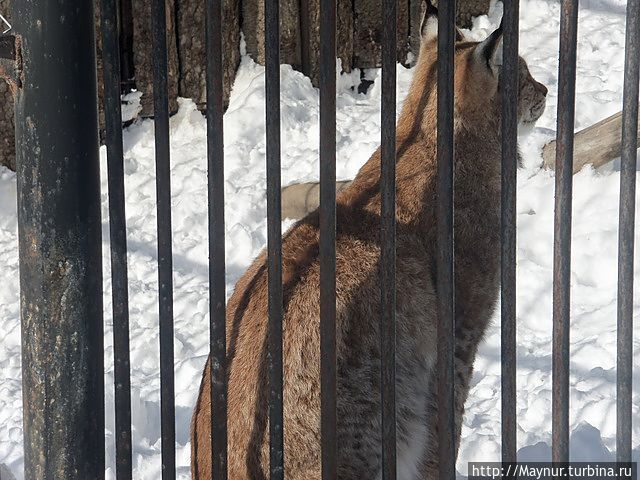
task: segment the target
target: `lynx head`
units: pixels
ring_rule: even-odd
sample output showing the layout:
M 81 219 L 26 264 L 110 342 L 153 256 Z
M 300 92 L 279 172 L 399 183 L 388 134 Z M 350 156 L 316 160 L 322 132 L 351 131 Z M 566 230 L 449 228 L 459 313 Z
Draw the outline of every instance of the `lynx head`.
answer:
M 503 52 L 503 29 L 502 25 L 481 42 L 468 41 L 460 30 L 456 28 L 455 59 L 455 97 L 456 119 L 468 126 L 477 122 L 487 124 L 492 121 L 499 122 L 502 99 L 500 81 Z M 435 91 L 436 85 L 438 21 L 438 11 L 429 0 L 423 3 L 424 14 L 421 25 L 421 46 L 412 89 L 420 91 L 417 98 L 424 98 L 425 92 L 431 100 L 425 104 L 425 116 L 429 110 L 435 109 L 435 97 L 429 90 Z M 519 67 L 518 121 L 522 125 L 530 125 L 539 119 L 545 109 L 547 88 L 533 78 L 524 59 L 519 58 Z

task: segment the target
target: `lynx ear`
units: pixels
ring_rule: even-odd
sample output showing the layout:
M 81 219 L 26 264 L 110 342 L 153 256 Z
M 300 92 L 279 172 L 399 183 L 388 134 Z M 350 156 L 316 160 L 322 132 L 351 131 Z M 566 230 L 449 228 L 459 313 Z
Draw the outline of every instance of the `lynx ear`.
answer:
M 422 7 L 423 14 L 420 29 L 422 42 L 426 42 L 437 39 L 438 33 L 438 10 L 431 2 L 431 0 L 422 0 Z
M 497 75 L 503 63 L 503 24 L 501 20 L 501 25 L 482 42 L 476 46 L 475 51 L 476 56 L 480 61 L 484 62 L 494 75 Z
M 422 0 L 422 10 L 423 14 L 420 28 L 422 41 L 425 42 L 431 41 L 437 39 L 438 35 L 438 9 L 433 4 L 431 0 Z M 455 41 L 458 42 L 465 40 L 459 28 L 456 27 L 456 36 Z

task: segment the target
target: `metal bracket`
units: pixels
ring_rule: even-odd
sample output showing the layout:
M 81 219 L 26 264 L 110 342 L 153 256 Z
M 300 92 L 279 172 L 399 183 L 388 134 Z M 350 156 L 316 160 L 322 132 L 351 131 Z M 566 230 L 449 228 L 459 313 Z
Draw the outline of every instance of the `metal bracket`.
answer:
M 0 19 L 6 26 L 5 30 L 2 33 L 2 35 L 4 35 L 9 32 L 12 28 L 11 24 L 9 22 L 5 17 L 0 14 Z

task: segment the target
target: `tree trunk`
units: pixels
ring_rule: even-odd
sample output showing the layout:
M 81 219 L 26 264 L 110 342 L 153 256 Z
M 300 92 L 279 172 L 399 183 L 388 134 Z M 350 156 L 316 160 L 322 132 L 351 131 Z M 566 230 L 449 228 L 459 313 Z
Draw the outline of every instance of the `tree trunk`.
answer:
M 167 21 L 168 73 L 169 107 L 171 113 L 177 111 L 177 95 L 193 98 L 201 109 L 206 108 L 206 59 L 204 26 L 205 18 L 204 3 L 197 0 L 166 0 Z M 337 0 L 337 55 L 341 59 L 343 71 L 348 72 L 353 68 L 372 68 L 381 66 L 381 25 L 386 19 L 382 14 L 380 0 Z M 301 70 L 310 77 L 314 85 L 319 85 L 319 0 L 281 0 L 280 7 L 281 61 Z M 248 52 L 258 62 L 264 64 L 264 2 L 260 0 L 223 0 L 223 34 L 224 103 L 226 107 L 240 59 L 239 50 L 240 17 L 242 12 L 242 24 Z M 143 93 L 140 116 L 153 116 L 153 54 L 151 30 L 151 0 L 134 0 L 132 4 L 133 24 L 133 45 L 136 88 Z M 399 0 L 398 5 L 398 28 L 397 57 L 399 62 L 410 63 L 409 50 L 416 56 L 419 49 L 419 28 L 421 17 L 421 0 Z M 15 161 L 13 97 L 6 83 L 0 79 L 0 163 L 15 170 Z M 488 12 L 490 0 L 458 0 L 458 24 L 465 27 L 470 26 L 472 17 Z M 104 123 L 102 108 L 103 89 L 102 82 L 101 42 L 99 23 L 99 1 L 95 0 L 96 12 L 98 64 L 98 88 L 100 115 L 101 137 Z M 0 0 L 0 12 L 10 15 L 10 0 Z
M 6 166 L 10 169 L 15 171 L 16 167 L 15 162 L 15 144 L 14 121 L 14 98 L 9 86 L 4 80 L 0 78 L 0 165 Z M 0 12 L 10 21 L 11 15 L 10 0 L 0 0 Z
M 180 96 L 193 99 L 200 109 L 206 109 L 206 54 L 205 31 L 205 3 L 200 0 L 181 0 L 177 5 L 177 14 L 178 42 L 177 46 L 179 62 L 179 92 Z M 223 11 L 222 27 L 224 91 L 223 103 L 227 106 L 230 93 L 240 59 L 240 0 L 224 0 L 222 5 Z
M 300 13 L 298 0 L 281 0 L 279 4 L 280 10 L 280 61 L 284 64 L 290 64 L 299 70 L 302 66 L 300 43 Z M 243 22 L 242 29 L 245 37 L 247 52 L 254 60 L 263 65 L 265 61 L 265 47 L 264 0 L 242 0 L 242 16 Z
M 306 8 L 309 17 L 301 20 L 301 54 L 302 72 L 309 77 L 315 86 L 319 86 L 319 79 L 320 65 L 319 61 L 320 43 L 320 0 L 307 0 L 300 5 L 306 4 L 301 13 L 303 15 Z M 337 7 L 336 44 L 337 56 L 341 61 L 342 72 L 350 72 L 353 59 L 353 19 L 352 0 L 337 0 Z
M 142 109 L 140 113 L 141 116 L 153 116 L 153 70 L 154 62 L 151 26 L 151 0 L 134 0 L 132 4 L 133 10 L 133 29 L 135 78 L 136 88 L 142 92 L 141 105 Z M 177 112 L 178 80 L 178 60 L 176 40 L 175 11 L 175 0 L 166 0 L 166 30 L 168 65 L 168 84 L 169 110 L 171 114 Z
M 353 66 L 357 68 L 375 68 L 381 66 L 382 54 L 382 22 L 391 20 L 381 13 L 381 0 L 353 0 L 354 17 Z M 405 0 L 398 0 L 397 5 L 397 60 L 402 63 L 406 63 L 409 43 L 409 3 Z

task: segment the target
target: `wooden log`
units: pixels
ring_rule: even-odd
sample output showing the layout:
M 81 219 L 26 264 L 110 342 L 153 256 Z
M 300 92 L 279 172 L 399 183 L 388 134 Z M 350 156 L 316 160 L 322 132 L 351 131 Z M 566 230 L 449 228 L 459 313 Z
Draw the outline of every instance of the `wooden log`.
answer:
M 280 61 L 284 64 L 289 64 L 298 69 L 302 67 L 300 44 L 300 0 L 281 0 L 279 4 L 280 12 Z M 265 61 L 265 47 L 264 0 L 242 0 L 242 29 L 245 37 L 247 52 L 255 61 L 263 65 Z
M 5 166 L 14 171 L 16 167 L 15 162 L 15 145 L 14 122 L 14 98 L 8 83 L 0 77 L 0 165 Z M 10 0 L 0 0 L 0 13 L 10 20 L 11 16 L 11 4 Z
M 381 42 L 382 38 L 382 22 L 389 20 L 382 13 L 380 0 L 354 0 L 353 5 L 354 16 L 353 51 L 353 68 L 376 68 L 381 66 L 382 54 Z M 397 5 L 397 60 L 402 63 L 406 63 L 409 46 L 409 2 L 405 0 L 398 0 Z
M 0 165 L 5 166 L 14 171 L 16 167 L 15 160 L 15 144 L 14 121 L 14 98 L 9 86 L 4 80 L 0 79 Z
M 281 205 L 282 218 L 294 219 L 297 220 L 302 218 L 319 207 L 319 182 L 310 182 L 308 183 L 293 184 L 283 188 L 281 194 Z M 336 192 L 338 193 L 346 188 L 350 185 L 351 181 L 338 181 L 336 184 Z
M 193 99 L 201 110 L 206 109 L 206 64 L 205 23 L 205 3 L 200 0 L 181 0 L 176 11 L 177 21 L 177 50 L 179 62 L 179 92 L 180 96 Z M 229 96 L 240 60 L 240 0 L 222 0 L 222 21 L 223 63 L 223 101 L 225 108 L 228 104 Z
M 621 156 L 621 137 L 622 111 L 574 134 L 574 148 L 573 173 L 580 171 L 585 165 L 590 164 L 597 168 Z M 556 141 L 554 140 L 543 147 L 543 160 L 546 168 L 555 169 Z M 640 136 L 640 127 L 637 132 Z
M 151 28 L 151 0 L 136 0 L 132 2 L 133 14 L 133 44 L 136 89 L 142 93 L 140 116 L 153 116 L 153 54 Z M 178 64 L 175 17 L 175 0 L 166 0 L 166 13 L 167 21 L 166 36 L 167 40 L 169 109 L 170 113 L 175 113 L 178 107 L 177 103 L 178 89 Z
M 337 55 L 341 60 L 343 72 L 351 72 L 353 61 L 353 28 L 354 22 L 352 5 L 352 0 L 338 0 L 337 9 Z M 318 43 L 319 41 L 319 25 L 318 27 Z M 319 52 L 319 42 L 317 51 Z
M 310 78 L 314 86 L 319 87 L 319 62 L 320 40 L 319 22 L 320 10 L 320 0 L 305 0 L 301 5 L 301 48 L 301 71 Z M 350 73 L 353 59 L 353 17 L 352 0 L 337 0 L 336 9 L 337 9 L 336 42 L 337 57 L 341 59 L 342 71 Z M 307 18 L 304 17 L 306 11 Z

